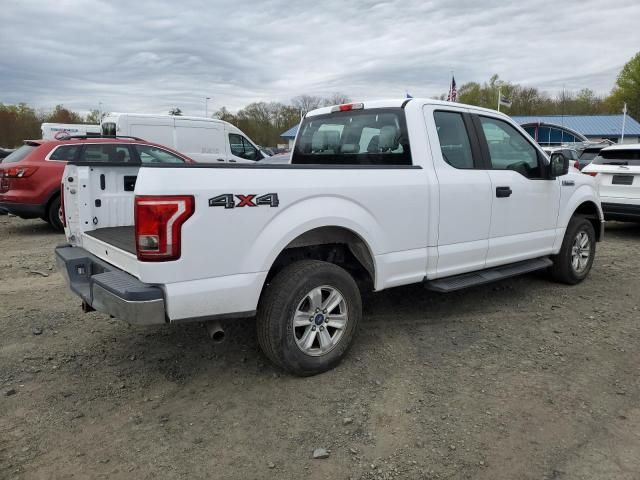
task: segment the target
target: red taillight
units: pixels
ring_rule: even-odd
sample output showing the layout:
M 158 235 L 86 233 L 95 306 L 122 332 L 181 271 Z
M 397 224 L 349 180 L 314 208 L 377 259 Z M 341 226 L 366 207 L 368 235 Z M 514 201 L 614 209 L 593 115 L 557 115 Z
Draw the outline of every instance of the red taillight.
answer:
M 13 167 L 4 170 L 4 177 L 11 178 L 26 178 L 31 176 L 37 171 L 37 167 Z
M 579 171 L 580 167 L 580 164 L 578 160 L 577 159 L 574 163 L 574 168 L 578 169 Z
M 194 196 L 188 195 L 184 196 L 135 196 L 135 234 L 137 258 L 142 261 L 168 261 L 180 258 L 181 252 L 181 228 L 184 223 L 194 212 Z
M 60 217 L 63 227 L 67 227 L 66 220 L 66 216 L 64 206 L 64 183 L 61 184 L 60 199 Z
M 597 176 L 598 172 L 586 172 L 582 171 L 582 173 L 593 177 Z

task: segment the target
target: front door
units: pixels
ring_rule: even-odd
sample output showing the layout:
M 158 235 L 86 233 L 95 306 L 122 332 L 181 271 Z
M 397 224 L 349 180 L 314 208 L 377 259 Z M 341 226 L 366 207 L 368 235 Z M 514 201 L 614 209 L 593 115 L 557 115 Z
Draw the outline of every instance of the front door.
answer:
M 481 169 L 481 154 L 476 134 L 469 114 L 465 108 L 449 107 L 425 106 L 424 113 L 430 139 L 437 139 L 438 143 L 432 141 L 431 146 L 435 172 L 438 180 L 439 198 L 438 232 L 437 245 L 438 258 L 435 276 L 442 277 L 483 269 L 488 247 L 492 199 L 490 178 L 486 170 Z
M 560 198 L 560 183 L 558 179 L 545 179 L 545 165 L 546 159 L 532 143 L 518 130 L 505 120 L 489 116 L 476 116 L 475 122 L 483 149 L 487 170 L 491 183 L 492 200 L 490 236 L 486 263 L 486 267 L 495 266 L 550 254 L 555 240 Z

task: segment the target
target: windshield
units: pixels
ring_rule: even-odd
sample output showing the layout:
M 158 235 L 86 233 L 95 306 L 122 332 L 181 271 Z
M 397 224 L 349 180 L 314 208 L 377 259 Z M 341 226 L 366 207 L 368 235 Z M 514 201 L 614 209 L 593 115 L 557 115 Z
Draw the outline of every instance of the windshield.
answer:
M 18 162 L 22 160 L 38 147 L 37 145 L 24 145 L 19 148 L 0 161 L 0 162 L 4 164 L 9 163 L 14 163 Z
M 291 164 L 394 165 L 412 165 L 404 112 L 401 108 L 385 108 L 383 109 L 357 110 L 333 113 L 305 118 L 300 128 L 292 156 Z
M 623 165 L 640 166 L 640 149 L 631 149 L 619 150 L 616 149 L 612 150 L 602 150 L 593 162 L 594 164 L 607 165 Z

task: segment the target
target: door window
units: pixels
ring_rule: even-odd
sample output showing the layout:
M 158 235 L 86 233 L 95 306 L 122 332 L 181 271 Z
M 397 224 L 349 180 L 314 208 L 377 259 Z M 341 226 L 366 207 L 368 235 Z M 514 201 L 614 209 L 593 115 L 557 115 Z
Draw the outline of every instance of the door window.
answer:
M 241 135 L 237 134 L 229 134 L 229 138 L 231 153 L 235 156 L 246 159 L 251 160 L 258 160 L 258 151 L 246 138 Z
M 149 145 L 135 145 L 134 147 L 139 156 L 142 163 L 185 163 L 183 159 L 180 157 L 163 149 Z
M 528 178 L 542 178 L 542 170 L 539 164 L 537 150 L 523 135 L 507 122 L 493 118 L 480 116 L 480 121 L 485 138 L 487 142 L 490 158 L 491 168 L 495 170 L 512 170 L 517 172 Z
M 73 160 L 81 146 L 82 145 L 65 145 L 57 147 L 50 155 L 49 160 L 68 161 Z
M 454 167 L 460 169 L 470 169 L 474 168 L 474 162 L 468 133 L 461 113 L 454 112 L 436 111 L 434 117 L 443 158 L 445 162 Z
M 79 161 L 90 162 L 97 162 L 102 163 L 106 162 L 113 163 L 127 163 L 131 161 L 128 146 L 124 145 L 110 144 L 94 144 L 90 145 L 86 145 Z

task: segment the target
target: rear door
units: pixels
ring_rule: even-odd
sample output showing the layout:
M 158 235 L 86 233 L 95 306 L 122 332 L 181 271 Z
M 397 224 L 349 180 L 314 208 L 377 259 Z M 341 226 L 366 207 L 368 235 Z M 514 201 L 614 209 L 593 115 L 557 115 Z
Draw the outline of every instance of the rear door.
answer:
M 474 120 L 482 148 L 486 171 L 490 178 L 492 199 L 490 237 L 486 263 L 487 267 L 510 263 L 549 254 L 552 250 L 555 239 L 560 200 L 560 181 L 545 179 L 545 158 L 532 143 L 529 138 L 504 119 L 485 115 L 474 115 Z
M 438 179 L 439 197 L 438 249 L 437 277 L 443 277 L 476 270 L 484 268 L 488 246 L 491 215 L 491 183 L 488 173 L 482 169 L 481 156 L 476 133 L 467 109 L 456 107 L 445 108 L 428 104 L 423 109 L 429 137 L 438 141 L 431 143 L 431 147 L 435 172 Z

